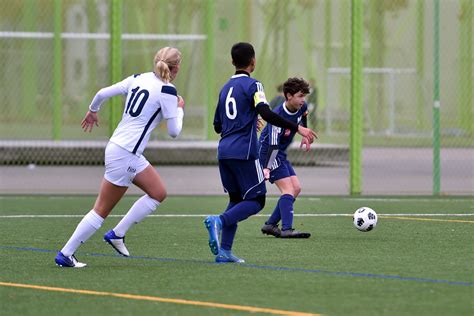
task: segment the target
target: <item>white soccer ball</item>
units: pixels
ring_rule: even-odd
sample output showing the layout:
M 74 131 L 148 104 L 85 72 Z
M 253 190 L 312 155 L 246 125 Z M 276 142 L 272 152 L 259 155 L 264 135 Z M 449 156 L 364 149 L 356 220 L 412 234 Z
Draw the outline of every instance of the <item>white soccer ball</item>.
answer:
M 373 230 L 376 226 L 378 217 L 376 213 L 373 209 L 366 207 L 362 207 L 358 209 L 357 209 L 354 214 L 353 219 L 354 226 L 360 231 L 367 232 Z

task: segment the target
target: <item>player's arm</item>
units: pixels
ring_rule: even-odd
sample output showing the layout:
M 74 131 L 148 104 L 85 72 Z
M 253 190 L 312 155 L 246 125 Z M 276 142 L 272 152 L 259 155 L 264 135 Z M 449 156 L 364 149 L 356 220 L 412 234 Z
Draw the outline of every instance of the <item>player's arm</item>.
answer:
M 302 148 L 306 151 L 310 151 L 310 144 L 313 142 L 314 138 L 318 138 L 317 134 L 306 126 L 305 120 L 306 116 L 302 117 L 303 124 L 299 125 L 296 123 L 287 120 L 270 110 L 269 106 L 265 104 L 259 104 L 257 107 L 257 111 L 262 117 L 265 120 L 271 124 L 284 128 L 287 128 L 298 133 L 303 136 L 302 142 L 301 143 L 300 148 Z M 272 123 L 270 120 L 280 123 L 280 125 L 276 123 Z M 262 112 L 266 114 L 261 115 Z M 268 115 L 267 111 L 271 114 Z
M 301 120 L 301 125 L 306 128 L 308 127 L 307 121 L 308 123 L 308 117 L 309 113 L 308 104 L 305 102 L 302 107 L 302 112 L 303 112 Z
M 218 117 L 218 114 L 216 110 L 216 113 L 214 117 L 214 131 L 218 134 L 220 134 L 222 131 L 222 125 Z
M 134 76 L 130 76 L 124 80 L 115 84 L 101 89 L 97 92 L 89 106 L 89 111 L 94 112 L 98 112 L 100 109 L 104 101 L 114 96 L 119 95 L 126 95 L 128 91 L 128 88 Z
M 307 122 L 308 111 L 307 111 L 302 115 L 301 124 L 302 126 L 306 128 L 308 127 Z
M 162 93 L 162 102 L 161 107 L 163 115 L 163 118 L 167 120 L 167 125 L 168 135 L 173 138 L 176 138 L 180 133 L 182 129 L 184 114 L 184 99 L 178 95 L 175 87 L 171 85 L 163 85 L 161 93 Z
M 222 123 L 220 119 L 219 107 L 219 103 L 216 107 L 216 109 L 213 122 L 214 129 L 217 134 L 220 134 L 222 131 Z
M 265 126 L 265 122 L 259 115 L 257 118 L 257 132 L 261 132 Z
M 255 89 L 256 89 L 253 93 L 256 110 L 264 120 L 273 125 L 294 131 L 308 139 L 309 143 L 313 142 L 314 138 L 317 138 L 317 134 L 312 130 L 285 119 L 281 117 L 277 114 L 272 111 L 271 110 L 266 99 L 265 94 L 263 90 L 263 86 L 260 82 L 256 82 Z
M 298 131 L 298 124 L 295 123 L 285 119 L 277 114 L 271 110 L 268 104 L 264 103 L 259 103 L 256 107 L 256 109 L 259 115 L 267 122 L 272 125 L 283 128 L 288 129 L 292 131 Z
M 94 125 L 98 127 L 99 125 L 99 121 L 97 113 L 100 109 L 103 102 L 109 98 L 118 95 L 123 94 L 127 94 L 128 87 L 133 77 L 132 75 L 124 80 L 111 86 L 100 89 L 96 94 L 93 99 L 89 106 L 89 110 L 86 112 L 85 116 L 81 122 L 81 126 L 83 130 L 91 132 Z
M 313 142 L 314 138 L 318 139 L 318 136 L 316 132 L 308 128 L 307 119 L 309 113 L 307 104 L 306 103 L 303 105 L 303 109 L 304 113 L 302 117 L 302 121 L 298 128 L 298 134 L 302 135 L 303 137 L 302 144 L 304 143 L 308 152 L 309 148 L 308 144 L 310 144 Z
M 182 129 L 183 124 L 184 112 L 182 108 L 178 108 L 177 117 L 171 118 L 167 120 L 167 125 L 168 135 L 173 138 L 176 138 L 180 133 Z
M 300 144 L 300 148 L 307 152 L 310 151 L 311 144 L 307 138 L 303 137 Z M 307 126 L 307 117 L 309 113 L 307 107 L 305 103 L 305 110 L 307 110 L 303 113 L 301 121 L 301 125 L 306 128 Z
M 255 106 L 257 112 L 265 121 L 274 126 L 280 127 L 291 130 L 296 132 L 298 129 L 298 125 L 295 123 L 285 119 L 272 111 L 268 103 L 264 92 L 263 85 L 259 82 L 255 82 L 255 86 L 252 86 L 253 91 L 252 92 Z
M 184 114 L 184 100 L 181 96 L 177 96 L 178 99 L 177 116 L 169 119 L 167 121 L 167 128 L 169 136 L 175 138 L 179 135 L 182 130 Z

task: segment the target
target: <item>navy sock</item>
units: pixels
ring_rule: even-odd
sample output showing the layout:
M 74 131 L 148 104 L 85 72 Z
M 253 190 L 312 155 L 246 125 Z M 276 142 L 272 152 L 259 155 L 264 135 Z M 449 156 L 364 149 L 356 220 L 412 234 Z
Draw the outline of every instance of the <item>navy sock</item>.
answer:
M 269 218 L 266 222 L 266 224 L 273 225 L 277 225 L 278 223 L 281 219 L 281 215 L 279 205 L 279 203 L 277 203 L 273 212 Z
M 221 241 L 221 248 L 225 250 L 231 250 L 233 242 L 236 232 L 237 228 L 237 224 L 227 226 L 226 227 L 224 222 L 225 220 L 221 214 L 220 218 L 223 224 L 222 230 Z M 227 207 L 224 213 L 226 212 L 237 204 L 237 203 L 233 202 L 229 202 Z
M 293 224 L 293 205 L 295 200 L 293 196 L 289 194 L 285 194 L 280 197 L 278 204 L 281 213 L 282 225 L 282 230 L 284 230 L 291 229 Z
M 220 216 L 219 214 L 219 217 L 222 223 L 223 227 L 226 225 L 225 220 L 224 216 L 223 218 L 223 213 L 227 212 L 230 209 L 236 205 L 238 203 L 233 202 L 229 202 L 226 209 L 224 211 Z
M 224 212 L 225 212 L 235 206 L 237 203 L 233 202 L 229 202 L 227 206 L 227 207 Z
M 231 250 L 232 248 L 233 241 L 237 230 L 238 225 L 236 224 L 232 224 L 234 225 L 227 226 L 223 226 L 222 230 L 221 241 L 221 248 L 225 250 Z
M 245 200 L 238 203 L 227 209 L 224 213 L 219 216 L 223 224 L 222 229 L 221 244 L 221 248 L 225 250 L 231 250 L 233 242 L 237 229 L 237 223 L 246 219 L 250 216 L 255 214 L 259 212 L 262 207 L 260 203 L 255 200 Z

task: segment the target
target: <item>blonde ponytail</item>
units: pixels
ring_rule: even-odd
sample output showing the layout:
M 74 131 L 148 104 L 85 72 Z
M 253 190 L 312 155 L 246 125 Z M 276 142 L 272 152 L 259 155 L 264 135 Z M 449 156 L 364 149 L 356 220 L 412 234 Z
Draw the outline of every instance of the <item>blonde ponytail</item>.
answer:
M 176 66 L 180 64 L 181 60 L 181 53 L 178 49 L 171 47 L 164 47 L 157 52 L 154 58 L 154 74 L 166 83 L 168 83 L 172 80 L 171 75 L 171 69 Z

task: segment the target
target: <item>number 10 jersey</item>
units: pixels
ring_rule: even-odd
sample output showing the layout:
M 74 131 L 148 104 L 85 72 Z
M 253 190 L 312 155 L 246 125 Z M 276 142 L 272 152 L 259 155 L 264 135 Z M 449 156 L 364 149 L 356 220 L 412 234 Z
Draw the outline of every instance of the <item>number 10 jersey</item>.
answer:
M 122 119 L 112 135 L 110 141 L 131 152 L 140 156 L 143 152 L 149 139 L 151 132 L 163 119 L 170 119 L 178 116 L 177 111 L 178 100 L 175 86 L 170 83 L 166 84 L 162 81 L 152 72 L 131 76 L 109 87 L 114 89 L 115 95 L 122 94 L 127 94 Z

